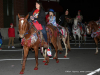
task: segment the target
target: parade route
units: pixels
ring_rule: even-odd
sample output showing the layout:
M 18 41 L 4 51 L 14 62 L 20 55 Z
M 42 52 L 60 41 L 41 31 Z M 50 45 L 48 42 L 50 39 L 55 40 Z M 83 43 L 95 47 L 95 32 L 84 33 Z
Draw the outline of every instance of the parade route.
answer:
M 56 63 L 55 59 L 53 59 L 53 57 L 55 52 L 53 49 L 52 54 L 53 55 L 50 59 L 50 61 L 48 65 L 43 65 L 46 64 L 42 62 L 44 58 L 43 57 L 41 54 L 41 51 L 39 51 L 38 60 L 39 64 L 38 67 L 38 71 L 34 70 L 35 64 L 35 53 L 30 50 L 27 58 L 25 71 L 23 75 L 98 75 L 100 74 L 99 70 L 100 66 L 99 63 L 100 65 L 100 51 L 97 56 L 96 54 L 95 56 L 95 44 L 87 44 L 87 42 L 89 43 L 94 42 L 92 38 L 91 41 L 87 41 L 85 45 L 83 44 L 82 43 L 80 48 L 79 49 L 78 44 L 75 47 L 74 44 L 71 44 L 71 51 L 67 53 L 69 54 L 68 55 L 66 59 L 65 57 L 64 59 L 65 49 L 63 46 L 63 50 L 62 54 L 57 53 L 59 54 L 58 55 L 59 63 Z M 21 69 L 22 65 L 21 66 L 22 55 L 22 51 L 23 49 L 21 48 L 19 49 L 8 49 L 10 50 L 5 49 L 0 51 L 0 75 L 20 75 L 19 73 Z M 74 43 L 74 41 L 71 41 L 71 43 Z M 100 49 L 100 45 L 99 48 L 97 49 Z M 89 39 L 90 38 L 86 39 L 89 40 Z M 78 41 L 76 42 L 78 43 Z

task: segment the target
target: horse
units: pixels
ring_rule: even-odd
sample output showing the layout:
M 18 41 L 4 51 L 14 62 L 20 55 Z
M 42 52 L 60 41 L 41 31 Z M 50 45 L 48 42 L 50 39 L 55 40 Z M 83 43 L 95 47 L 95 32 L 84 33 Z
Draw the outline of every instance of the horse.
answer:
M 76 18 L 74 18 L 74 23 L 72 28 L 73 36 L 75 40 L 75 47 L 76 45 L 76 35 L 78 35 L 79 43 L 79 49 L 80 47 L 80 37 L 81 39 L 81 44 L 82 42 L 82 36 L 84 39 L 84 35 L 85 37 L 86 35 L 85 31 L 83 31 L 82 27 L 78 25 L 78 19 Z M 83 40 L 85 41 L 87 40 Z M 81 27 L 81 28 L 80 29 L 80 27 Z M 84 43 L 85 43 L 86 42 L 84 42 Z
M 48 46 L 46 45 L 42 35 L 39 33 L 43 33 L 41 31 L 37 31 L 34 25 L 31 25 L 27 20 L 29 16 L 29 14 L 24 17 L 23 17 L 18 14 L 19 22 L 18 28 L 19 27 L 18 29 L 19 33 L 19 37 L 22 38 L 21 44 L 23 45 L 24 54 L 23 59 L 22 70 L 21 68 L 20 74 L 24 74 L 25 66 L 28 53 L 30 48 L 33 48 L 35 52 L 35 55 L 36 65 L 34 69 L 34 70 L 38 70 L 38 50 L 39 52 L 38 48 L 41 47 L 47 48 L 45 50 L 49 49 L 48 48 Z M 55 57 L 56 63 L 59 63 L 58 56 L 57 51 L 58 53 L 57 47 L 58 49 L 57 42 L 57 35 L 58 35 L 56 30 L 50 25 L 45 26 L 52 32 L 50 34 L 48 30 L 47 34 L 48 42 L 49 44 L 51 42 L 53 45 L 55 49 L 56 55 Z M 46 65 L 48 65 L 49 61 L 49 56 L 46 56 L 45 59 L 47 60 L 45 64 Z
M 68 51 L 72 50 L 70 49 L 69 33 L 68 33 L 68 29 L 66 27 L 62 27 L 61 25 L 59 29 L 61 30 L 61 35 L 57 36 L 57 41 L 59 42 L 57 44 L 58 45 L 58 50 L 63 51 L 62 46 L 61 46 L 61 40 L 63 41 L 66 51 L 64 56 L 64 58 L 66 58 L 68 54 Z M 46 57 L 46 51 L 43 54 L 44 57 Z M 55 59 L 56 56 L 56 53 L 54 54 L 54 58 L 53 59 Z M 46 61 L 46 59 L 43 60 L 44 63 Z M 43 48 L 42 48 L 42 52 L 43 52 Z M 57 27 L 55 27 L 57 29 Z M 60 39 L 62 39 L 60 40 Z M 60 53 L 61 54 L 61 52 Z M 51 24 L 52 25 L 52 24 Z M 59 37 L 60 36 L 60 37 Z M 69 50 L 68 49 L 69 49 Z M 68 50 L 68 51 L 67 50 Z
M 98 43 L 100 40 L 100 31 L 99 24 L 98 24 L 94 21 L 90 21 L 87 26 L 87 34 L 91 34 L 91 37 L 95 39 L 94 40 L 96 45 L 96 50 L 95 54 L 98 54 Z

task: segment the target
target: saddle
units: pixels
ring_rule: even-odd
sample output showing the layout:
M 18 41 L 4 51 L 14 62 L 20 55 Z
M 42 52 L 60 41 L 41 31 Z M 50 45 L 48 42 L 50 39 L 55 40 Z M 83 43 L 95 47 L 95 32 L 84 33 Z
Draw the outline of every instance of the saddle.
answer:
M 79 27 L 82 32 L 82 26 L 79 26 Z

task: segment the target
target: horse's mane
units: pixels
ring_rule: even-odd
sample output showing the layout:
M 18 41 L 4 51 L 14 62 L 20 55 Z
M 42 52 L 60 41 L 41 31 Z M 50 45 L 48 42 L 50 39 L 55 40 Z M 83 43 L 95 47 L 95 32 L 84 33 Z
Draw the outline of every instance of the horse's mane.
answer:
M 77 18 L 74 18 L 74 25 L 77 25 L 78 21 Z
M 99 27 L 99 25 L 97 25 L 97 23 L 93 20 L 91 21 L 87 24 L 91 24 L 94 28 L 95 25 L 95 27 Z

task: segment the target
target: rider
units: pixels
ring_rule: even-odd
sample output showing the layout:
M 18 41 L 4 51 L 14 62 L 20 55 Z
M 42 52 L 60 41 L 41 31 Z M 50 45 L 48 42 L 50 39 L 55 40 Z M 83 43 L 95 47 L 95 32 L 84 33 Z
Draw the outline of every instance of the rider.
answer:
M 56 22 L 56 18 L 54 14 L 54 10 L 53 9 L 49 9 L 49 23 L 50 23 L 54 26 L 58 28 L 58 29 L 60 33 L 60 29 L 57 27 L 59 26 Z
M 69 10 L 67 9 L 65 12 L 65 14 L 61 15 L 60 19 L 60 23 L 59 24 L 65 27 L 68 27 L 70 34 L 70 38 L 72 34 L 72 28 L 71 24 L 67 22 L 65 25 L 64 22 L 66 17 L 68 20 L 71 18 L 69 14 Z
M 36 1 L 36 9 L 32 11 L 29 15 L 30 17 L 29 22 L 32 22 L 33 21 L 37 23 L 37 24 L 41 24 L 42 29 L 41 27 L 42 30 L 41 30 L 43 34 L 44 38 L 46 42 L 45 42 L 47 45 L 47 34 L 46 29 L 45 16 L 45 11 L 43 10 L 42 3 L 40 1 Z
M 78 10 L 78 15 L 75 17 L 78 19 L 78 23 L 81 25 L 83 18 L 83 16 L 79 13 L 82 11 Z
M 81 14 L 81 12 L 82 11 L 78 10 L 78 15 L 75 17 L 79 20 L 78 21 L 80 28 L 82 25 L 83 30 L 84 28 L 84 27 L 82 23 L 83 17 Z
M 49 13 L 50 9 L 49 9 L 47 14 L 45 18 L 46 18 L 46 23 L 50 22 L 49 21 Z M 54 16 L 55 16 L 55 15 L 54 14 Z

